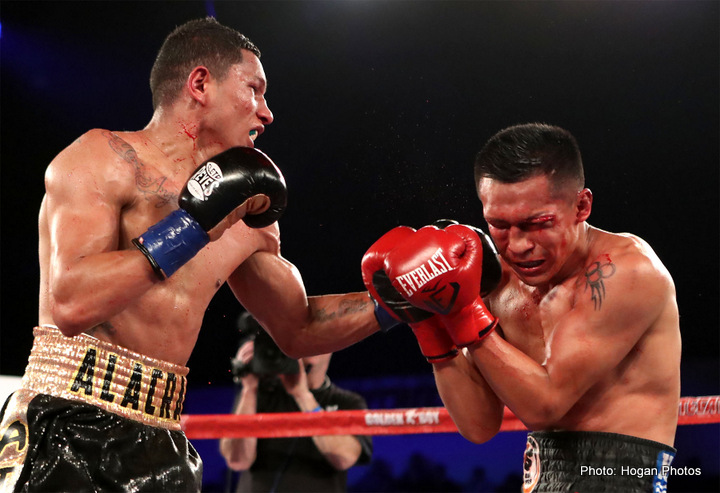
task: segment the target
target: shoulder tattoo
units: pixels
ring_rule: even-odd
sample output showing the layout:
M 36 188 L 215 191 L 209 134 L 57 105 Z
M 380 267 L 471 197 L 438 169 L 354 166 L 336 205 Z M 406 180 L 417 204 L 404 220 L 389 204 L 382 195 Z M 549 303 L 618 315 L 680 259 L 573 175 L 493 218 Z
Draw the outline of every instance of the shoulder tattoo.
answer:
M 616 266 L 610 260 L 605 263 L 597 262 L 592 263 L 585 271 L 585 278 L 586 282 L 585 291 L 590 287 L 591 295 L 591 299 L 593 300 L 595 310 L 600 310 L 606 292 L 604 280 L 612 276 L 616 271 Z
M 111 149 L 125 161 L 133 166 L 135 173 L 135 180 L 138 191 L 148 200 L 153 196 L 160 199 L 155 206 L 159 208 L 167 204 L 177 200 L 177 194 L 165 189 L 164 184 L 167 179 L 165 176 L 155 177 L 148 172 L 144 163 L 138 158 L 137 153 L 132 146 L 112 132 L 106 131 L 102 134 L 108 138 L 108 143 Z

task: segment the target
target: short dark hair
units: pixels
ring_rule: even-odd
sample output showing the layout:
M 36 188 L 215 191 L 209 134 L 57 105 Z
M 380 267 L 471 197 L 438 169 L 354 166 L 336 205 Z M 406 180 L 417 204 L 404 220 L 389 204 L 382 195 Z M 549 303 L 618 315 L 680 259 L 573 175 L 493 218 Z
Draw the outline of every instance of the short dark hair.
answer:
M 541 175 L 547 175 L 556 189 L 565 186 L 576 186 L 578 191 L 584 187 L 584 169 L 578 144 L 571 133 L 559 127 L 541 123 L 527 123 L 513 126 L 503 129 L 490 138 L 477 155 L 475 161 L 475 182 L 477 186 L 482 178 L 488 178 L 505 183 L 514 183 Z
M 226 76 L 230 67 L 243 61 L 242 50 L 248 50 L 260 58 L 260 51 L 247 37 L 233 29 L 221 24 L 213 17 L 192 20 L 175 28 L 166 38 L 157 56 L 151 71 L 150 80 L 153 108 L 155 109 L 160 105 L 172 103 L 180 93 L 182 87 L 190 71 L 197 66 L 204 65 L 213 75 L 221 80 Z

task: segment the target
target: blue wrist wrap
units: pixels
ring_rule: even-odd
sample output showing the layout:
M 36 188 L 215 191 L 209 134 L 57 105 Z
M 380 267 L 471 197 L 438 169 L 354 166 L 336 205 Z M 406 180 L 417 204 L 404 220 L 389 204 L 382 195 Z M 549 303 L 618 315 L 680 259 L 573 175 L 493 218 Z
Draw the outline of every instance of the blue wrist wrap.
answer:
M 371 296 L 374 304 L 374 314 L 380 326 L 382 332 L 386 332 L 394 327 L 403 323 L 392 317 L 383 307 L 379 305 L 377 301 Z
M 137 239 L 133 240 L 133 244 L 143 252 L 150 262 L 159 278 L 164 279 L 170 276 L 199 252 L 209 241 L 209 237 L 196 220 L 191 217 L 186 211 L 179 209 L 174 211 L 151 227 Z

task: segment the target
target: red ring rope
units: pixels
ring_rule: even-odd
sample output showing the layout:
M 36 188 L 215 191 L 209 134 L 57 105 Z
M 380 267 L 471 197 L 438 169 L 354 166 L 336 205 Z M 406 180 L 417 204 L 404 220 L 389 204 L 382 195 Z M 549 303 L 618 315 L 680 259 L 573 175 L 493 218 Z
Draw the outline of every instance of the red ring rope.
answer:
M 189 439 L 239 438 L 246 437 L 269 438 L 324 435 L 384 435 L 458 432 L 457 428 L 444 407 L 427 407 L 397 409 L 340 411 L 317 413 L 262 413 L 251 415 L 218 414 L 196 415 L 185 415 L 181 417 L 182 427 Z M 704 396 L 700 397 L 684 397 L 680 399 L 678 425 L 720 423 L 720 396 Z M 501 431 L 517 431 L 527 429 L 516 416 L 506 408 Z

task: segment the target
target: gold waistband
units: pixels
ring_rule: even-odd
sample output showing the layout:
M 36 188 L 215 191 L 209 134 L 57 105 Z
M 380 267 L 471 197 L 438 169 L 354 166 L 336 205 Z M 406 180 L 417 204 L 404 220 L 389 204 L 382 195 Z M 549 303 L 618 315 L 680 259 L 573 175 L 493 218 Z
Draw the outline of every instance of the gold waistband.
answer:
M 108 411 L 149 425 L 170 429 L 180 429 L 180 420 L 187 384 L 188 368 L 142 355 L 122 347 L 108 343 L 84 334 L 73 337 L 66 337 L 56 328 L 50 326 L 34 327 L 34 343 L 21 387 L 30 391 L 88 403 Z

